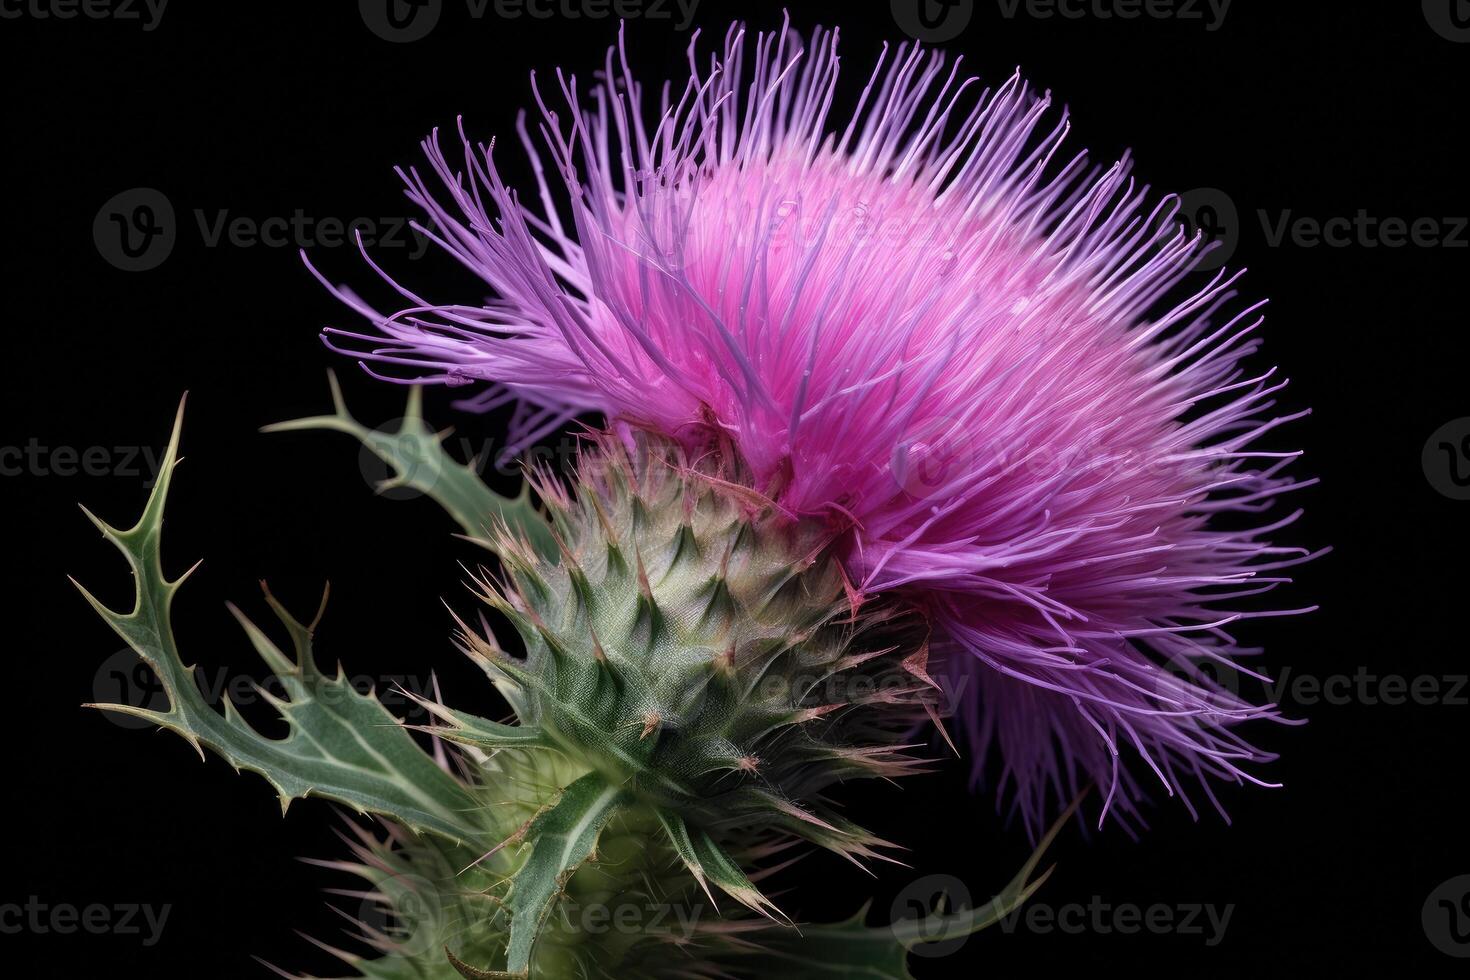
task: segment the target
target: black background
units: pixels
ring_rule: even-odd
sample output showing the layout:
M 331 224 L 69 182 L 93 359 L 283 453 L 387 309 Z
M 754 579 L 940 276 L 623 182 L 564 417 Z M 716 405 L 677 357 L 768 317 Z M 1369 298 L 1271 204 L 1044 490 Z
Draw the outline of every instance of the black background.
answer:
M 232 4 L 173 1 L 154 31 L 123 20 L 0 19 L 3 89 L 5 406 L 0 445 L 46 447 L 41 462 L 4 475 L 4 818 L 0 902 L 171 904 L 161 941 L 149 948 L 127 935 L 0 935 L 0 960 L 14 976 L 266 977 L 250 956 L 329 976 L 332 966 L 291 930 L 335 939 L 340 923 L 318 889 L 341 882 L 295 858 L 339 854 L 327 805 L 297 802 L 284 820 L 268 787 L 166 734 L 125 730 L 77 704 L 93 699 L 97 667 L 121 645 L 64 581 L 68 572 L 117 605 L 130 595 L 126 568 L 74 507 L 78 500 L 118 524 L 139 512 L 148 472 L 117 447 L 162 448 L 180 392 L 192 392 L 164 557 L 173 572 L 206 558 L 175 609 L 183 649 L 208 670 L 253 671 L 252 655 L 222 606 L 231 597 L 263 618 L 256 579 L 304 613 L 327 578 L 334 587 L 318 650 L 364 677 L 440 676 L 452 702 L 473 710 L 490 696 L 481 676 L 450 650 L 441 596 L 463 599 L 457 560 L 475 558 L 430 502 L 375 499 L 350 440 L 334 435 L 258 435 L 257 426 L 326 408 L 325 367 L 341 368 L 350 403 L 372 424 L 400 413 L 401 392 L 371 381 L 318 345 L 320 325 L 348 322 L 288 248 L 206 246 L 194 215 L 400 218 L 410 213 L 390 168 L 418 160 L 417 139 L 465 113 L 475 134 L 510 133 L 515 108 L 529 103 L 528 68 L 566 65 L 588 76 L 616 31 L 613 19 L 474 19 L 454 0 L 426 40 L 391 44 L 367 30 L 355 3 Z M 1282 437 L 1308 451 L 1300 470 L 1323 479 L 1294 500 L 1308 512 L 1283 540 L 1336 551 L 1303 570 L 1281 604 L 1323 606 L 1309 616 L 1253 623 L 1273 669 L 1320 677 L 1361 673 L 1444 678 L 1466 673 L 1463 572 L 1470 506 L 1433 490 L 1420 451 L 1441 424 L 1470 414 L 1463 291 L 1470 260 L 1463 230 L 1457 247 L 1270 246 L 1258 216 L 1448 218 L 1468 213 L 1463 144 L 1470 45 L 1441 37 L 1417 2 L 1355 6 L 1236 0 L 1216 31 L 1199 20 L 1004 17 L 996 2 L 980 2 L 952 47 L 992 81 L 1017 65 L 1074 109 L 1072 144 L 1109 161 L 1131 146 L 1144 179 L 1163 189 L 1223 188 L 1240 215 L 1223 234 L 1248 272 L 1245 293 L 1271 297 L 1264 355 L 1294 380 L 1283 405 L 1316 413 Z M 1464 967 L 1430 945 L 1420 911 L 1433 888 L 1470 870 L 1464 803 L 1468 706 L 1387 704 L 1370 697 L 1288 707 L 1310 724 L 1254 733 L 1284 757 L 1265 772 L 1285 789 L 1223 789 L 1234 826 L 1160 800 L 1144 838 L 1064 832 L 1042 902 L 1235 906 L 1222 942 L 1179 933 L 985 931 L 949 957 L 916 963 L 919 976 L 1013 975 L 1024 968 L 1099 965 L 1204 975 L 1401 966 L 1426 976 Z M 1030 849 L 952 760 L 941 773 L 847 795 L 879 833 L 911 845 L 913 870 L 883 869 L 876 883 L 828 856 L 809 857 L 789 911 L 836 916 L 875 890 L 878 916 L 916 879 L 950 873 L 980 896 L 1005 881 Z M 177 212 L 177 244 L 156 269 L 128 273 L 108 264 L 94 242 L 93 219 L 111 196 L 138 186 L 161 190 Z M 849 85 L 899 29 L 886 3 L 792 3 L 796 25 L 841 24 Z M 686 38 L 665 21 L 630 22 L 632 56 L 646 77 L 682 73 Z M 732 17 L 777 26 L 778 6 L 703 0 L 695 20 L 718 36 Z M 444 392 L 428 393 L 429 414 L 479 444 L 496 435 L 496 420 L 454 416 Z M 417 284 L 465 285 L 443 259 L 407 260 L 402 249 L 384 255 Z M 352 249 L 319 247 L 313 253 L 334 278 L 371 284 Z M 58 447 L 108 449 L 108 472 L 65 476 Z M 517 151 L 507 149 L 508 177 L 525 179 Z

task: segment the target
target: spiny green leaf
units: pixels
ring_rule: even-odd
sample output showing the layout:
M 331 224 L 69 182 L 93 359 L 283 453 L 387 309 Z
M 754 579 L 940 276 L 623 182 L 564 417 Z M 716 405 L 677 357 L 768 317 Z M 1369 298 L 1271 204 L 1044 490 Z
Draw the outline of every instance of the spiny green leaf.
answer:
M 263 427 L 262 432 L 329 430 L 352 435 L 394 469 L 395 476 L 379 485 L 381 490 L 407 486 L 433 499 L 460 525 L 468 539 L 492 551 L 495 528 L 502 521 L 513 533 L 524 536 L 538 553 L 554 564 L 558 556 L 558 547 L 549 525 L 531 503 L 528 489 L 514 499 L 495 493 L 479 478 L 474 460 L 462 465 L 447 454 L 442 445 L 443 435 L 429 428 L 422 417 L 422 388 L 411 386 L 408 401 L 398 432 L 391 433 L 369 429 L 354 418 L 347 409 L 335 373 L 328 372 L 334 409 L 333 414 L 286 421 Z
M 963 938 L 997 923 L 1023 904 L 1050 876 L 1051 868 L 1033 880 L 1033 875 L 1044 853 L 1081 802 L 1081 796 L 1055 822 L 1016 875 L 994 899 L 976 908 L 961 908 L 951 913 L 933 912 L 923 916 L 901 919 L 885 927 L 866 926 L 867 904 L 846 922 L 801 926 L 799 936 L 776 930 L 760 938 L 765 950 L 757 959 L 769 974 L 788 980 L 828 980 L 833 977 L 853 977 L 874 980 L 915 980 L 908 968 L 908 953 L 919 946 Z
M 459 711 L 409 692 L 403 692 L 429 712 L 440 724 L 420 727 L 438 737 L 489 750 L 505 748 L 549 748 L 551 744 L 540 730 L 533 725 L 511 725 L 490 721 L 465 712 Z
M 708 888 L 707 877 L 685 820 L 675 812 L 662 808 L 657 808 L 656 814 L 675 852 L 709 898 L 714 901 L 713 895 Z
M 299 623 L 267 594 L 267 599 L 292 639 L 295 657 L 288 657 L 253 623 L 233 609 L 251 643 L 280 680 L 288 698 L 265 695 L 289 724 L 289 734 L 280 740 L 264 737 L 248 725 L 228 699 L 221 714 L 207 702 L 194 679 L 194 668 L 184 664 L 171 629 L 170 605 L 185 576 L 171 583 L 163 576 L 160 553 L 164 506 L 176 467 L 184 405 L 182 401 L 159 477 L 138 524 L 121 532 L 88 515 L 127 559 L 135 579 L 135 606 L 128 614 L 111 610 L 78 584 L 85 598 L 157 675 L 169 698 L 169 710 L 155 711 L 123 705 L 92 705 L 145 718 L 180 734 L 203 755 L 202 745 L 213 749 L 235 767 L 261 773 L 281 796 L 283 811 L 292 799 L 314 796 L 342 802 L 357 811 L 391 817 L 416 830 L 434 832 L 455 841 L 474 842 L 482 836 L 474 818 L 477 800 L 427 755 L 374 696 L 358 693 L 340 672 L 330 679 L 318 671 L 310 645 L 314 625 Z
M 593 854 L 601 831 L 626 800 L 622 790 L 607 783 L 598 773 L 588 773 L 564 788 L 556 801 L 542 810 L 518 836 L 531 843 L 531 851 L 522 867 L 513 875 L 506 901 L 512 912 L 505 975 L 527 976 L 533 947 L 556 898 L 577 868 Z M 499 975 L 474 966 L 469 970 L 460 968 L 465 977 L 475 978 Z

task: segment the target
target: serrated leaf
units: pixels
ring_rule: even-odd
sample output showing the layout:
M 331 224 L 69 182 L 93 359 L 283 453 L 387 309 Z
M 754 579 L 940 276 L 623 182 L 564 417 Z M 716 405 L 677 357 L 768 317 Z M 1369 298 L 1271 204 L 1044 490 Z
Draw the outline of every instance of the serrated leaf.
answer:
M 287 697 L 265 696 L 290 726 L 285 739 L 269 739 L 253 729 L 227 699 L 222 713 L 213 709 L 195 683 L 193 667 L 184 664 L 171 629 L 171 602 L 186 576 L 171 582 L 163 576 L 160 552 L 164 506 L 175 470 L 184 406 L 182 401 L 157 483 L 137 524 L 127 532 L 118 530 L 87 514 L 130 563 L 135 582 L 135 608 L 126 614 L 109 609 L 78 583 L 84 597 L 156 674 L 170 700 L 167 712 L 120 705 L 93 705 L 142 717 L 180 734 L 202 754 L 206 745 L 235 767 L 263 774 L 281 796 L 283 807 L 291 800 L 311 796 L 336 800 L 358 811 L 390 817 L 416 830 L 432 832 L 459 842 L 477 842 L 482 834 L 473 817 L 479 803 L 426 753 L 375 696 L 357 692 L 339 670 L 335 678 L 319 673 L 311 648 L 313 626 L 300 623 L 268 596 L 268 601 L 291 637 L 295 657 L 289 657 L 239 611 L 234 611 L 252 644 L 279 679 Z
M 624 791 L 609 784 L 597 773 L 587 773 L 564 788 L 556 801 L 541 810 L 517 836 L 531 842 L 531 851 L 522 867 L 512 876 L 506 903 L 512 913 L 505 971 L 496 972 L 456 962 L 456 966 L 466 978 L 528 976 L 533 946 L 556 899 L 572 875 L 593 853 L 602 830 L 626 800 Z
M 492 551 L 494 532 L 500 522 L 528 540 L 538 553 L 554 563 L 560 553 L 549 524 L 533 507 L 527 490 L 514 499 L 493 492 L 480 478 L 473 461 L 462 464 L 450 457 L 442 445 L 442 435 L 429 428 L 422 417 L 422 390 L 411 386 L 407 406 L 397 433 L 369 429 L 354 418 L 347 408 L 334 373 L 328 372 L 334 409 L 333 414 L 286 421 L 262 427 L 263 432 L 323 430 L 343 432 L 356 438 L 394 470 L 395 475 L 379 488 L 409 487 L 436 501 L 460 526 L 468 539 Z

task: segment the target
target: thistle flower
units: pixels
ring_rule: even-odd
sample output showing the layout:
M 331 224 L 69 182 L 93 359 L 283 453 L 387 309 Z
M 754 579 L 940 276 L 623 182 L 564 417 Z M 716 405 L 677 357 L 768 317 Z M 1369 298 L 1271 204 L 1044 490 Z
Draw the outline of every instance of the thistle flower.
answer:
M 851 116 L 836 122 L 837 32 L 748 34 L 737 24 L 707 64 L 691 42 L 684 88 L 661 88 L 653 115 L 619 41 L 589 94 L 558 70 L 559 113 L 537 85 L 540 146 L 521 115 L 517 129 L 535 170 L 535 205 L 503 183 L 492 149 L 461 136 L 462 170 L 443 153 L 437 131 L 423 146 L 438 184 L 416 170 L 400 171 L 434 241 L 491 287 L 483 304 L 430 303 L 380 271 L 407 303 L 385 316 L 345 287 L 327 286 L 372 323 L 372 333 L 327 329 L 328 345 L 398 369 L 391 381 L 484 386 L 462 406 L 481 411 L 516 401 L 513 443 L 523 447 L 585 412 L 701 447 L 717 436 L 737 447 L 756 489 L 788 514 L 829 528 L 856 594 L 892 593 L 926 613 L 948 661 L 975 756 L 1034 833 L 1050 810 L 1090 780 L 1103 786 L 1103 810 L 1131 823 L 1151 781 L 1190 802 L 1186 782 L 1259 781 L 1249 765 L 1271 759 L 1234 731 L 1239 722 L 1280 716 L 1210 678 L 1247 655 L 1226 626 L 1251 615 L 1230 605 L 1285 581 L 1280 570 L 1311 556 L 1266 540 L 1296 515 L 1258 526 L 1211 524 L 1220 512 L 1258 513 L 1295 486 L 1283 470 L 1295 455 L 1252 449 L 1260 435 L 1298 416 L 1270 414 L 1283 382 L 1242 365 L 1257 346 L 1260 303 L 1230 313 L 1238 275 L 1220 271 L 1195 293 L 1174 302 L 1207 246 L 1172 220 L 1178 204 L 1135 183 L 1127 157 L 1105 170 L 1061 149 L 1070 124 L 1016 74 L 992 91 L 939 54 L 904 45 L 879 57 Z

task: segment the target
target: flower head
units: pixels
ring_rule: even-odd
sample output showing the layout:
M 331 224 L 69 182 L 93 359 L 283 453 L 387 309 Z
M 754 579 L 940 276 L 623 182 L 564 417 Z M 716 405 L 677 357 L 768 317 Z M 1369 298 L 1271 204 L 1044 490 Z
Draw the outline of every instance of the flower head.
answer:
M 1059 799 L 1096 780 L 1110 810 L 1127 819 L 1150 778 L 1173 794 L 1209 777 L 1257 781 L 1244 767 L 1267 758 L 1232 730 L 1239 722 L 1277 714 L 1234 695 L 1205 669 L 1245 654 L 1226 631 L 1230 600 L 1271 588 L 1302 552 L 1269 546 L 1264 536 L 1282 525 L 1212 527 L 1217 512 L 1256 513 L 1295 483 L 1281 472 L 1294 454 L 1252 451 L 1257 436 L 1290 418 L 1269 415 L 1281 383 L 1241 366 L 1256 346 L 1259 304 L 1228 313 L 1237 275 L 1220 272 L 1190 297 L 1170 302 L 1206 247 L 1172 220 L 1177 205 L 1134 183 L 1127 158 L 1104 170 L 1060 149 L 1070 124 L 1017 75 L 988 90 L 940 55 L 905 45 L 880 57 L 851 115 L 836 117 L 837 32 L 749 34 L 736 25 L 707 64 L 690 44 L 688 83 L 651 99 L 631 74 L 620 42 L 589 93 L 558 71 L 559 111 L 537 90 L 539 147 L 522 115 L 517 128 L 535 169 L 533 204 L 503 183 L 490 147 L 461 140 L 463 165 L 451 164 L 435 134 L 423 145 L 437 180 L 403 171 L 409 194 L 430 216 L 426 232 L 492 290 L 476 305 L 430 303 L 390 279 L 407 304 L 386 316 L 343 287 L 330 287 L 371 322 L 373 333 L 328 329 L 328 344 L 400 370 L 399 381 L 484 386 L 467 407 L 519 403 L 513 433 L 521 446 L 589 411 L 699 445 L 717 430 L 738 446 L 758 486 L 791 513 L 841 531 L 848 576 L 862 592 L 896 592 L 927 611 L 965 695 L 959 708 L 980 765 L 996 755 L 1001 786 L 1033 830 Z

